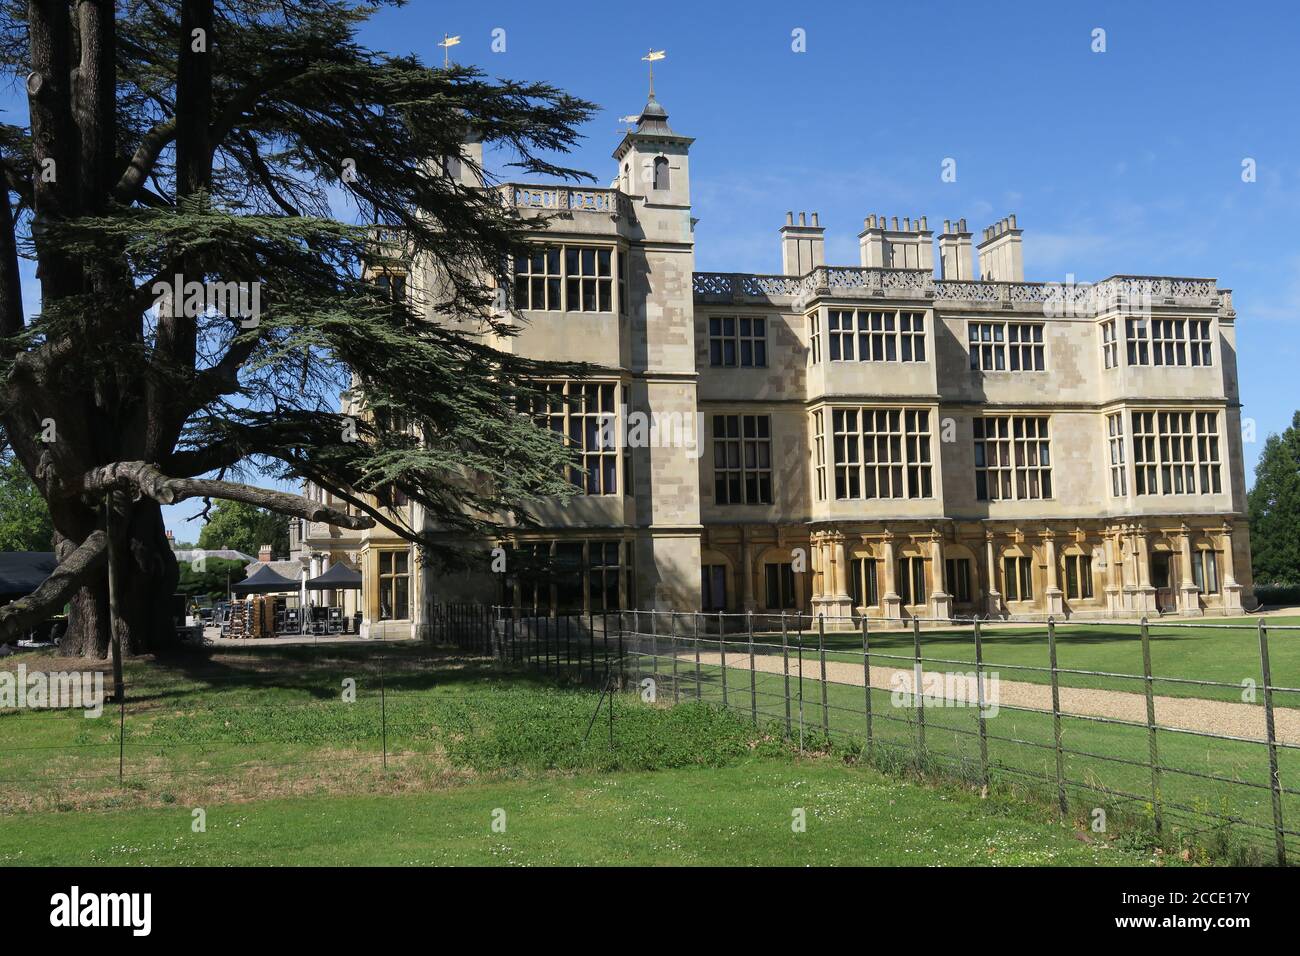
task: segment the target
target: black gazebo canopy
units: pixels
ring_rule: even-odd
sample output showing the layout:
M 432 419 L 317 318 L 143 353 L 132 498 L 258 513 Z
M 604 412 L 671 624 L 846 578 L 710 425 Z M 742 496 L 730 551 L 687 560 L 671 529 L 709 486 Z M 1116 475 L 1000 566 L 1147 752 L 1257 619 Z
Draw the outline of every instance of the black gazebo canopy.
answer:
M 306 581 L 306 587 L 310 590 L 361 589 L 362 585 L 362 576 L 360 572 L 341 563 L 336 563 L 323 573 Z
M 300 582 L 284 577 L 267 565 L 263 565 L 252 575 L 240 582 L 230 585 L 233 592 L 244 594 L 260 594 L 282 592 L 297 592 L 300 588 Z
M 6 601 L 27 595 L 36 589 L 55 569 L 58 563 L 53 552 L 0 552 L 0 601 Z

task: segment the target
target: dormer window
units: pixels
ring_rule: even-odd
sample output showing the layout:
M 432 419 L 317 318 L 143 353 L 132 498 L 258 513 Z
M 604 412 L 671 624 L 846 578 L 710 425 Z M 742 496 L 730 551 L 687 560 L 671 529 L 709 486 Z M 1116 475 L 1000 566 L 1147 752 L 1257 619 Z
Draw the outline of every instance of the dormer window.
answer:
M 654 159 L 653 166 L 653 188 L 656 190 L 665 190 L 669 188 L 669 162 L 667 158 L 663 156 L 659 156 Z

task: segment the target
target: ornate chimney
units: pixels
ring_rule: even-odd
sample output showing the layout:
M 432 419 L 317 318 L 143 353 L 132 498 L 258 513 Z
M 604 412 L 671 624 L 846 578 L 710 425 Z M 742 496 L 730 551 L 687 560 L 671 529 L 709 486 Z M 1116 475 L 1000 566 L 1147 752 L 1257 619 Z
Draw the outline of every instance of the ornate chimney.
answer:
M 1016 216 L 1012 214 L 984 230 L 982 241 L 978 246 L 980 277 L 982 281 L 1023 282 L 1024 278 L 1021 230 L 1017 227 Z
M 820 226 L 817 212 L 811 213 L 811 225 L 807 220 L 807 214 L 800 211 L 798 224 L 794 222 L 794 212 L 787 212 L 786 224 L 780 229 L 782 241 L 782 262 L 783 274 L 790 276 L 802 276 L 814 268 L 825 264 L 824 249 L 824 227 Z

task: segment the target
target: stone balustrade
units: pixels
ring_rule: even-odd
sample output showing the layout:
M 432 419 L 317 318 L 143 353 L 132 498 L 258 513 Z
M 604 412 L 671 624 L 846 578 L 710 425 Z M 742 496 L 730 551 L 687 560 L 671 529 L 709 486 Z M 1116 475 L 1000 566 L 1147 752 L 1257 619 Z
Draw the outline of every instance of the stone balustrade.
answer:
M 503 205 L 516 209 L 532 209 L 557 212 L 588 212 L 631 217 L 633 209 L 630 199 L 617 189 L 584 188 L 559 186 L 542 186 L 508 183 L 495 188 Z
M 789 299 L 794 303 L 823 295 L 860 295 L 864 297 L 907 298 L 963 303 L 980 303 L 1011 308 L 1029 306 L 1046 313 L 1064 316 L 1098 314 L 1112 308 L 1135 310 L 1155 306 L 1216 307 L 1222 314 L 1232 315 L 1231 290 L 1219 290 L 1214 279 L 1168 277 L 1114 276 L 1095 283 L 1067 283 L 955 281 L 936 279 L 929 270 L 820 266 L 801 276 L 698 272 L 693 275 L 693 291 L 697 301 L 742 304 L 747 301 Z

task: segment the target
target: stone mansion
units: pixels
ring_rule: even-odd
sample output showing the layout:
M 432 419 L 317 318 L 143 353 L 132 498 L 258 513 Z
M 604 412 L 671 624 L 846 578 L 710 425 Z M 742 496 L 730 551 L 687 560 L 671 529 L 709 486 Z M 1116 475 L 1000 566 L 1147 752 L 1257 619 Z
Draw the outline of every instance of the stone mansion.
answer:
M 308 524 L 296 529 L 297 545 L 321 567 L 342 559 L 362 568 L 364 609 L 380 631 L 418 625 L 437 602 L 474 600 L 515 605 L 527 614 L 631 608 L 806 612 L 888 618 L 968 616 L 1015 618 L 1224 614 L 1252 602 L 1232 297 L 1212 279 L 1115 276 L 1086 287 L 1024 281 L 1021 227 L 1011 215 L 973 235 L 962 218 L 945 222 L 937 238 L 924 217 L 865 216 L 858 265 L 828 265 L 818 214 L 786 213 L 780 231 L 782 274 L 696 272 L 689 137 L 676 133 L 654 95 L 614 151 L 618 176 L 608 189 L 515 184 L 492 186 L 518 216 L 547 219 L 533 254 L 514 263 L 507 292 L 527 321 L 498 347 L 541 358 L 585 361 L 600 369 L 588 380 L 553 383 L 557 401 L 538 418 L 572 441 L 581 458 L 574 497 L 531 503 L 541 528 L 520 529 L 495 544 L 549 560 L 550 574 L 438 574 L 419 566 L 408 546 L 381 529 L 355 533 Z M 625 427 L 637 413 L 682 426 L 676 441 Z M 380 278 L 421 287 L 427 270 L 398 263 L 382 266 Z M 473 186 L 469 164 L 450 162 L 447 171 Z M 481 161 L 481 145 L 466 144 L 467 155 Z

